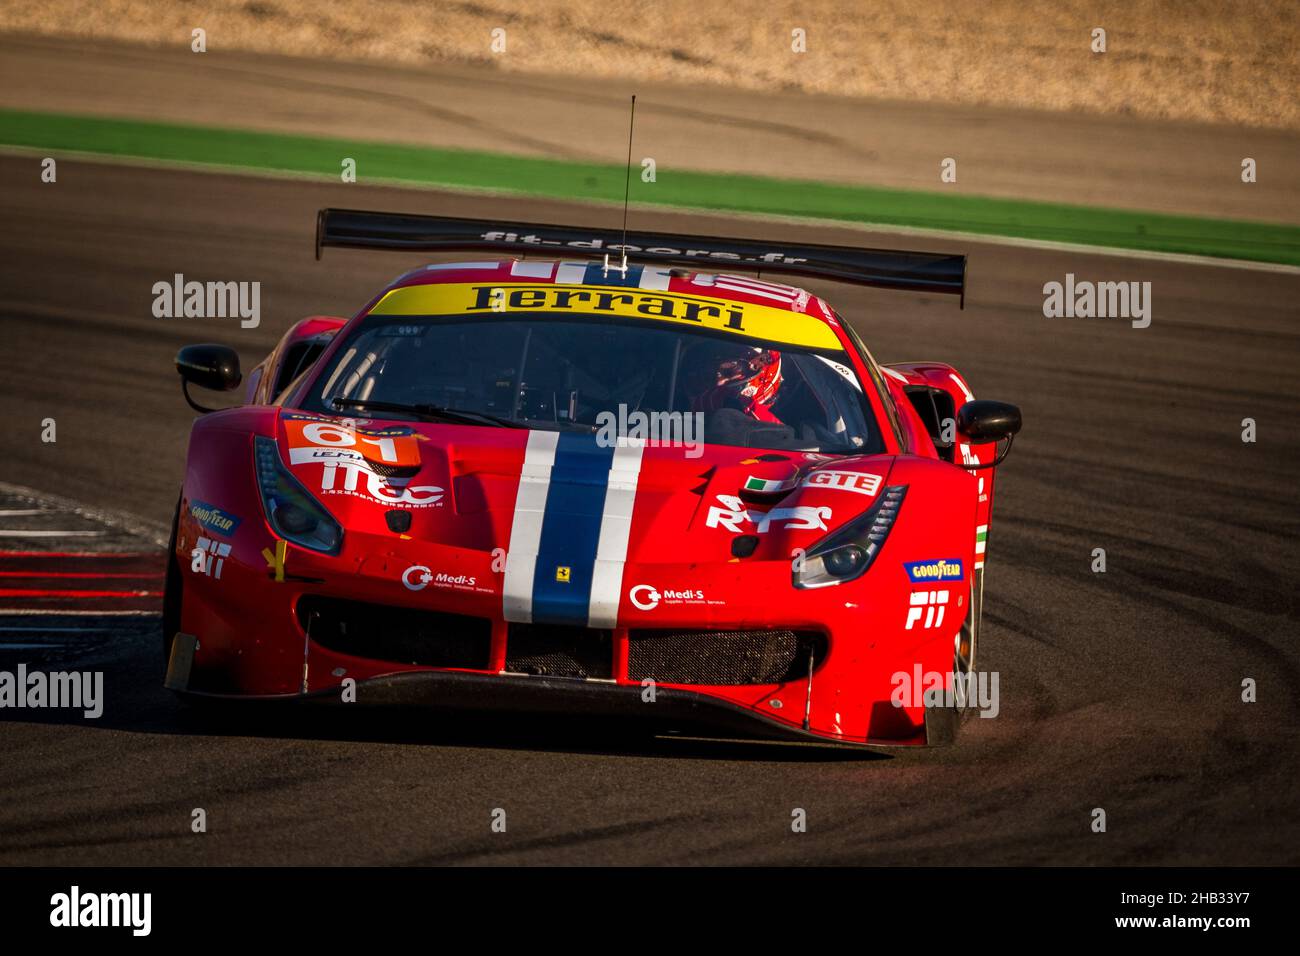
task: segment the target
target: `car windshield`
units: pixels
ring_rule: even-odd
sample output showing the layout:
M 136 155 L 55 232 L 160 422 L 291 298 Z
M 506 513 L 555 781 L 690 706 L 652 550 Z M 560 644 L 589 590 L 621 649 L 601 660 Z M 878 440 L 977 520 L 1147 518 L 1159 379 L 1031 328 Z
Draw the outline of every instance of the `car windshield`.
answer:
M 705 443 L 841 454 L 883 451 L 881 437 L 857 378 L 844 356 L 692 329 L 595 318 L 558 319 L 554 314 L 509 318 L 369 316 L 362 320 L 314 380 L 301 404 L 304 409 L 328 414 L 594 432 L 613 426 L 619 434 L 636 434 L 638 425 L 657 415 L 661 424 L 688 416 Z M 642 437 L 666 438 L 661 430 Z

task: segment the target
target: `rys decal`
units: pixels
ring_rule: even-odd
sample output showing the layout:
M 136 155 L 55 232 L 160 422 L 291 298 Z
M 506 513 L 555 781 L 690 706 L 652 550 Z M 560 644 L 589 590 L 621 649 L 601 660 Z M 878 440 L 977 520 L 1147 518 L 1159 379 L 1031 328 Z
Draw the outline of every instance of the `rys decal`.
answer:
M 922 561 L 904 562 L 904 567 L 912 583 L 926 583 L 963 580 L 964 576 L 964 569 L 962 560 L 955 559 L 934 559 Z
M 228 537 L 232 535 L 240 524 L 242 519 L 217 507 L 194 499 L 190 504 L 190 515 L 205 528 L 217 534 Z
M 748 529 L 746 525 L 752 524 L 758 534 L 767 533 L 774 523 L 787 530 L 829 530 L 826 523 L 833 515 L 830 507 L 800 506 L 776 508 L 766 512 L 749 509 L 738 496 L 719 494 L 717 498 L 719 505 L 711 506 L 706 517 L 706 526 L 712 528 L 720 527 L 737 534 L 745 533 Z

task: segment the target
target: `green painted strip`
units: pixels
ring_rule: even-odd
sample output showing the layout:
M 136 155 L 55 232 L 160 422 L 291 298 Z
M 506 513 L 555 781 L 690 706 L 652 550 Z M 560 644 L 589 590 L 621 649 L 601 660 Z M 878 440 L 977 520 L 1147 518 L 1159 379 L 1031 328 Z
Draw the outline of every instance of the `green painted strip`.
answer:
M 1300 265 L 1300 227 L 1059 204 L 666 169 L 658 169 L 658 182 L 645 184 L 633 170 L 631 199 L 640 203 L 877 224 Z M 51 151 L 74 151 L 167 162 L 208 164 L 338 178 L 344 157 L 356 159 L 360 180 L 393 180 L 419 185 L 506 191 L 563 199 L 621 201 L 625 170 L 617 164 L 596 164 L 457 150 L 125 120 L 0 110 L 0 145 Z

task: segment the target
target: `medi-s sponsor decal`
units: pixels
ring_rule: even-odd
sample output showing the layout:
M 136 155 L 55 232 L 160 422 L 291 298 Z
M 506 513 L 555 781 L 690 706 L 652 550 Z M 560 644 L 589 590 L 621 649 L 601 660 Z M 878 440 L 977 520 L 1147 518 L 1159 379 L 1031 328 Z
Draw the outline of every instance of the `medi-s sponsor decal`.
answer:
M 445 489 L 432 485 L 407 485 L 404 479 L 381 474 L 375 469 L 415 471 L 420 465 L 417 437 L 410 429 L 361 430 L 349 422 L 328 422 L 285 420 L 291 465 L 321 464 L 320 491 L 322 495 L 353 495 L 388 505 L 401 505 L 413 508 L 439 506 Z
M 454 574 L 442 571 L 435 572 L 423 565 L 414 565 L 406 569 L 401 578 L 403 584 L 408 590 L 419 591 L 430 585 L 441 588 L 488 593 L 494 593 L 494 588 L 478 586 L 478 580 L 476 576 L 462 573 Z
M 934 559 L 922 561 L 904 562 L 904 567 L 912 583 L 925 583 L 961 580 L 964 576 L 964 570 L 962 560 L 955 559 Z
M 644 611 L 653 610 L 661 605 L 694 605 L 709 604 L 722 605 L 724 601 L 707 599 L 702 589 L 682 589 L 660 588 L 647 584 L 638 584 L 630 588 L 628 595 L 630 601 L 635 608 Z

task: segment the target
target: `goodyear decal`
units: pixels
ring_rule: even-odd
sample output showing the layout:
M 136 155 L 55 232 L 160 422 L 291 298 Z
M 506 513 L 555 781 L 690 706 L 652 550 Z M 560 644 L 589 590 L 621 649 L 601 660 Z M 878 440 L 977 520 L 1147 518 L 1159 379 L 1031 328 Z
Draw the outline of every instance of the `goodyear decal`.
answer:
M 192 500 L 190 507 L 190 513 L 202 526 L 218 534 L 229 537 L 235 532 L 242 519 L 215 506 L 198 500 Z
M 630 286 L 599 288 L 545 284 L 435 284 L 403 287 L 389 291 L 370 312 L 380 316 L 434 315 L 486 315 L 514 312 L 573 314 L 651 319 L 810 348 L 844 350 L 833 330 L 817 318 L 769 306 Z
M 904 567 L 912 583 L 925 583 L 962 580 L 964 576 L 964 569 L 961 559 L 936 559 L 923 561 L 904 562 Z

